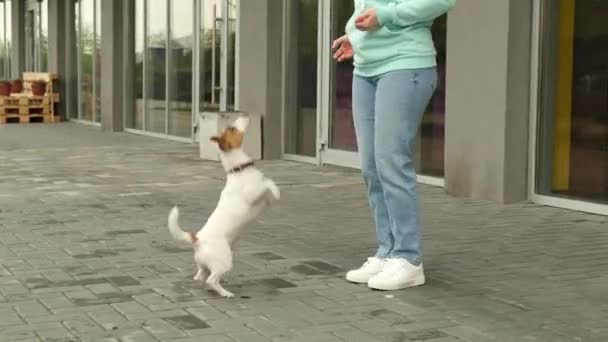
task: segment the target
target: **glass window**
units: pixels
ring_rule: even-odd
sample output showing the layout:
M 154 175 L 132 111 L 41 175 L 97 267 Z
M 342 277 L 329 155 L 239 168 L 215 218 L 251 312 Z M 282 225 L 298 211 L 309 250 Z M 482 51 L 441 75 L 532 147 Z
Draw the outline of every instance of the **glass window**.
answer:
M 446 14 L 434 20 L 432 30 L 433 38 L 437 54 L 436 58 L 437 62 L 438 84 L 437 89 L 430 101 L 422 121 L 419 134 L 420 138 L 420 155 L 417 172 L 421 174 L 437 177 L 444 177 L 444 161 L 445 103 L 446 48 L 447 25 Z
M 43 0 L 39 2 L 40 8 L 40 27 L 39 40 L 40 62 L 40 72 L 48 72 L 48 0 Z
M 145 130 L 152 132 L 166 134 L 166 116 L 167 112 L 166 99 L 166 88 L 167 26 L 167 0 L 147 0 L 147 17 L 146 77 L 146 109 Z
M 235 101 L 235 88 L 236 34 L 237 4 L 236 0 L 208 0 L 201 2 L 201 17 L 200 40 L 201 47 L 200 64 L 200 111 L 234 110 Z
M 193 67 L 194 31 L 193 33 L 194 21 L 194 4 L 193 0 L 180 0 L 178 4 L 175 0 L 172 4 L 171 37 L 171 48 L 169 82 L 170 95 L 169 126 L 169 135 L 185 137 L 191 137 L 192 133 L 192 101 Z
M 316 153 L 317 119 L 317 72 L 318 18 L 319 4 L 317 0 L 299 0 L 288 3 L 289 14 L 288 26 L 289 38 L 286 43 L 290 46 L 286 49 L 288 54 L 286 79 L 287 85 L 285 124 L 285 153 L 306 156 L 315 157 Z
M 236 0 L 183 0 L 178 1 L 158 0 L 137 0 L 125 3 L 126 15 L 125 19 L 130 27 L 125 38 L 125 127 L 171 136 L 191 138 L 193 134 L 193 104 L 199 105 L 199 111 L 220 111 L 220 96 L 226 95 L 226 100 L 234 104 L 234 53 L 228 54 L 222 52 L 222 27 L 229 35 L 227 41 L 234 52 L 236 37 Z M 227 8 L 232 17 L 228 26 L 224 26 L 226 19 L 222 14 Z M 229 76 L 225 86 L 229 91 L 222 93 L 219 82 L 227 80 L 221 75 Z M 200 44 L 199 60 L 194 61 L 196 44 Z M 193 86 L 199 81 L 200 91 L 198 95 L 193 94 Z M 196 17 L 200 15 L 200 27 L 195 27 Z M 200 65 L 200 74 L 195 78 L 195 69 Z
M 235 85 L 236 63 L 236 31 L 237 9 L 237 0 L 228 0 L 228 11 L 227 15 L 228 25 L 228 42 L 227 65 L 227 82 L 226 86 L 227 88 L 226 97 L 227 110 L 234 110 L 235 100 Z
M 4 12 L 5 14 L 5 28 L 4 26 L 5 34 L 5 49 L 6 55 L 5 70 L 6 78 L 11 78 L 12 72 L 12 8 L 11 10 L 12 4 L 11 0 L 4 0 L 5 6 Z
M 80 29 L 79 40 L 80 46 L 79 50 L 80 80 L 80 107 L 81 115 L 80 119 L 88 121 L 94 121 L 94 114 L 93 71 L 93 57 L 95 40 L 94 11 L 94 0 L 80 0 Z
M 608 26 L 605 21 L 608 16 L 608 1 L 560 0 L 558 1 L 544 1 L 544 34 L 542 38 L 541 83 L 539 98 L 539 137 L 537 147 L 537 193 L 554 196 L 561 196 L 601 202 L 608 202 Z
M 144 51 L 145 31 L 144 27 L 145 5 L 144 0 L 135 0 L 134 3 L 126 3 L 129 6 L 127 22 L 132 26 L 127 30 L 128 34 L 125 49 L 127 50 L 126 59 L 127 59 L 125 71 L 126 77 L 125 90 L 127 88 L 125 102 L 125 126 L 132 129 L 143 130 L 144 110 L 144 96 L 143 92 L 144 66 Z
M 8 52 L 6 49 L 6 44 L 5 29 L 6 23 L 5 6 L 5 2 L 0 2 L 0 79 L 7 79 L 8 75 L 6 71 L 6 68 Z
M 25 47 L 25 56 L 24 60 L 25 70 L 33 71 L 37 71 L 37 59 L 38 53 L 36 48 L 38 39 L 38 28 L 36 24 L 38 16 L 37 17 L 38 9 L 33 9 L 28 7 L 25 12 L 24 22 L 25 26 L 25 35 L 24 39 Z
M 81 48 L 80 39 L 80 19 L 79 2 L 74 2 L 74 29 L 73 34 L 75 39 L 69 40 L 66 42 L 74 49 L 67 49 L 71 55 L 71 60 L 76 62 L 73 64 L 71 63 L 66 66 L 71 69 L 72 78 L 68 80 L 68 89 L 66 99 L 70 118 L 75 119 L 79 119 L 80 117 L 80 84 L 80 46 Z
M 95 102 L 95 122 L 101 122 L 101 0 L 95 0 L 95 22 L 94 45 L 94 82 L 95 96 L 94 94 Z
M 331 107 L 329 144 L 330 148 L 349 151 L 358 151 L 357 145 L 352 110 L 352 73 L 354 68 L 352 59 L 347 61 L 336 63 L 332 71 L 334 73 L 331 84 L 332 107 Z M 342 35 L 347 22 L 354 12 L 354 2 L 350 0 L 337 0 L 333 2 L 334 8 L 332 15 L 332 28 L 331 37 L 333 38 Z
M 217 20 L 221 17 L 221 1 L 210 0 L 202 1 L 201 7 L 200 58 L 200 68 L 201 72 L 200 79 L 200 111 L 218 111 L 220 98 L 219 85 L 220 80 L 221 34 L 221 21 Z

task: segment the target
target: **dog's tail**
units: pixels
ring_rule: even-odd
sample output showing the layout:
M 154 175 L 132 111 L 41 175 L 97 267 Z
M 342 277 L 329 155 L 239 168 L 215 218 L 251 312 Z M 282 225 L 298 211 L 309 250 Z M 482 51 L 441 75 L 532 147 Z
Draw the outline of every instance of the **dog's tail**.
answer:
M 197 242 L 197 238 L 195 234 L 188 232 L 184 232 L 180 227 L 178 222 L 179 220 L 179 210 L 176 205 L 171 211 L 168 218 L 168 224 L 169 230 L 173 238 L 177 241 L 193 244 Z

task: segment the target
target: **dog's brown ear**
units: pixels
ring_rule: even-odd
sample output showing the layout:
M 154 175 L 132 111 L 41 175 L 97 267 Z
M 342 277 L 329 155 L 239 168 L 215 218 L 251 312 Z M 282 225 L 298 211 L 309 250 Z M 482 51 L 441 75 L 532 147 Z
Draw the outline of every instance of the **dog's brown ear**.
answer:
M 221 136 L 214 136 L 210 138 L 210 141 L 217 143 L 218 146 L 220 150 L 225 151 L 229 150 L 229 145 L 224 135 L 219 135 Z

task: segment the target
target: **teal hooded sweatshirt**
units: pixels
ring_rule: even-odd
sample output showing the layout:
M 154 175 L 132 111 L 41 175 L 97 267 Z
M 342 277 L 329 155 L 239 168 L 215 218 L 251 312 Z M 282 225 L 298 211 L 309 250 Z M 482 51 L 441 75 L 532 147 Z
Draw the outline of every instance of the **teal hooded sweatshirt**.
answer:
M 455 4 L 457 0 L 355 0 L 355 11 L 348 21 L 345 30 L 354 51 L 354 58 L 355 74 L 366 77 L 373 77 L 393 70 L 425 68 L 436 66 L 436 50 L 432 39 L 431 28 L 434 19 L 450 10 Z M 373 31 L 360 31 L 355 26 L 355 18 L 365 10 L 375 7 L 380 27 Z

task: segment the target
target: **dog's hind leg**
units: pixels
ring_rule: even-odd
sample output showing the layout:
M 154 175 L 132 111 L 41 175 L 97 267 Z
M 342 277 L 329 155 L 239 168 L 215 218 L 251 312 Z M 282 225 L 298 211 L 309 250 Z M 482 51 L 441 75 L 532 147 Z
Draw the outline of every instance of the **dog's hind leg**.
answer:
M 215 291 L 221 296 L 229 298 L 234 297 L 233 293 L 228 291 L 222 286 L 220 282 L 222 277 L 225 273 L 211 271 L 211 273 L 206 282 L 209 287 Z
M 194 280 L 205 281 L 207 281 L 206 280 L 208 276 L 206 272 L 203 267 L 199 265 L 198 268 L 198 270 L 195 276 L 194 275 Z
M 200 254 L 198 256 L 197 262 L 203 265 L 206 270 L 208 270 L 210 274 L 206 280 L 207 285 L 213 290 L 223 297 L 232 297 L 235 295 L 228 291 L 221 286 L 220 282 L 223 276 L 232 269 L 232 252 L 229 244 L 223 240 L 215 240 L 213 241 L 208 241 L 205 245 L 201 246 Z

